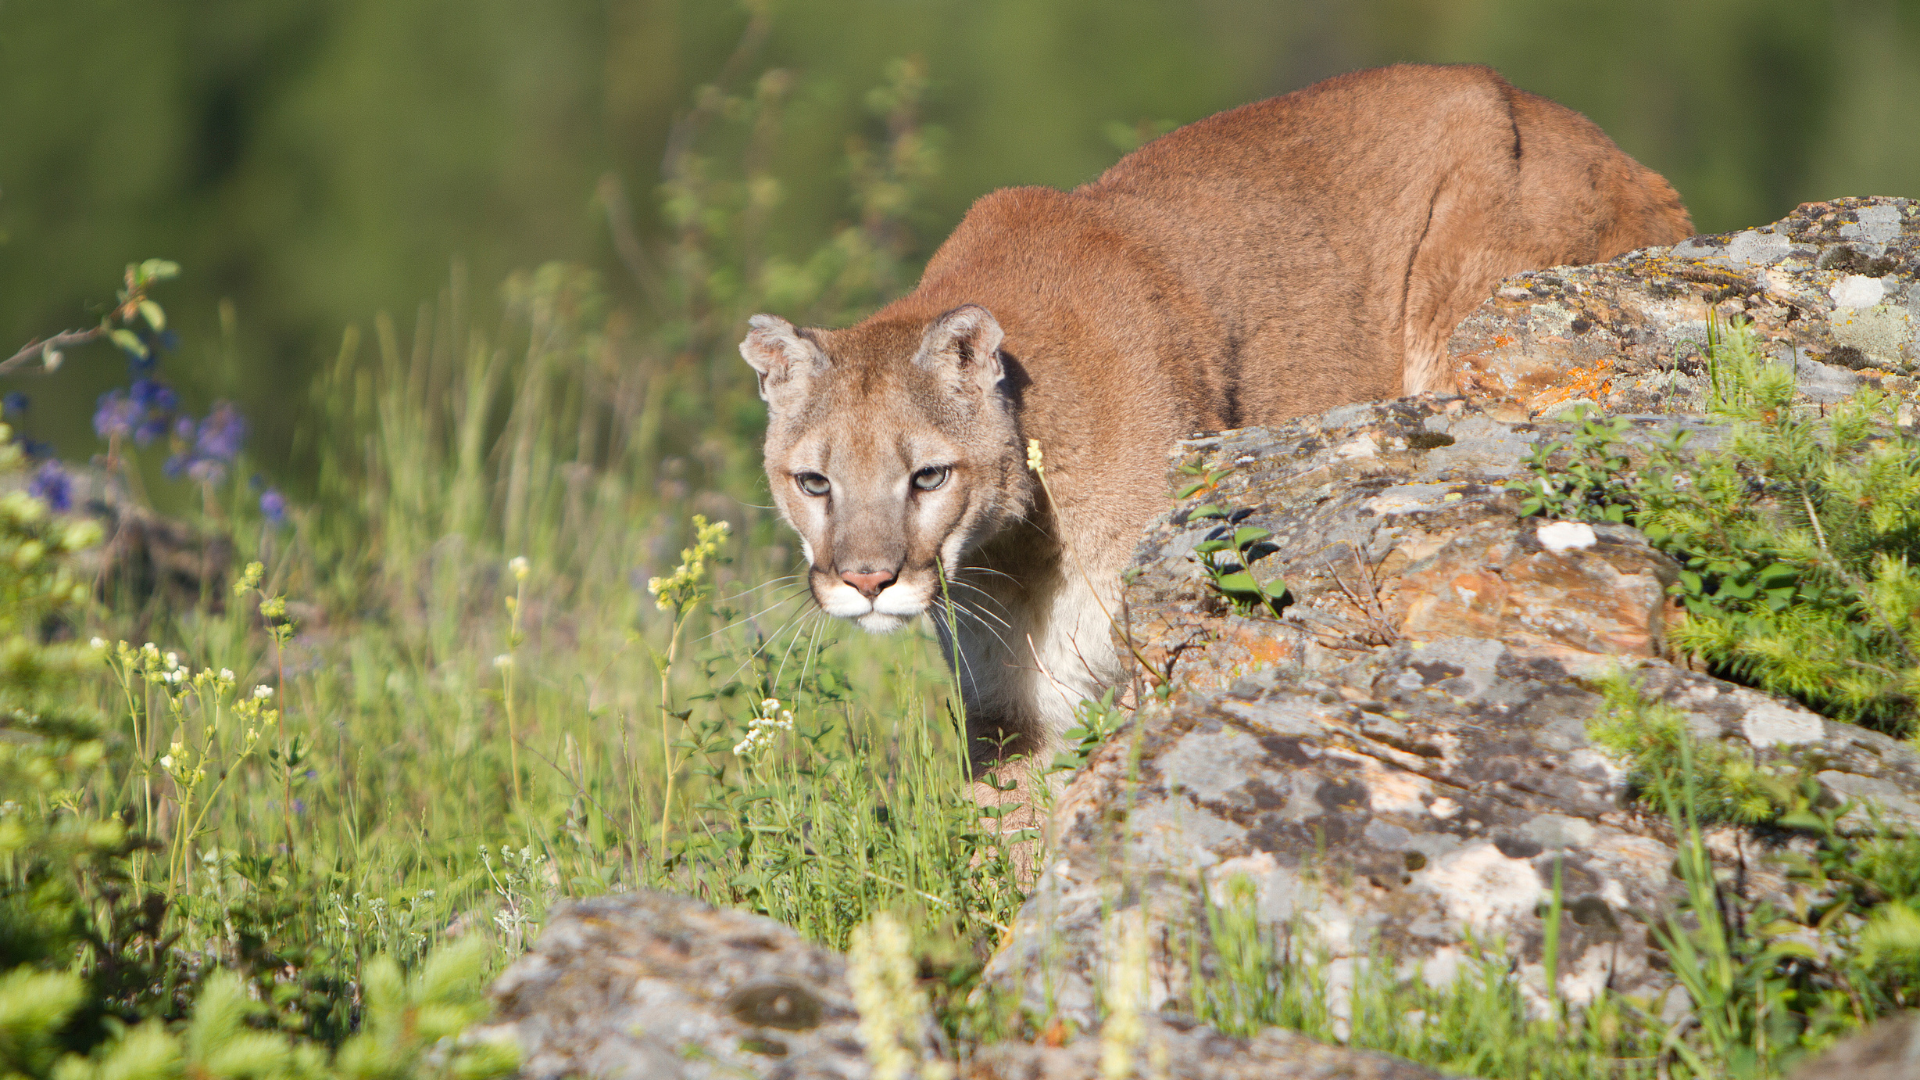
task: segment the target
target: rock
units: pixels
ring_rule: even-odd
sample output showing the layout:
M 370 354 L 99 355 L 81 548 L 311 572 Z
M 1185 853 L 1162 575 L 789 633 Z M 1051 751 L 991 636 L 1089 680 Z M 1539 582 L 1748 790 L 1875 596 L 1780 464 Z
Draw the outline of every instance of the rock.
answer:
M 1219 479 L 1146 528 L 1129 575 L 1125 611 L 1134 644 L 1158 672 L 1170 670 L 1182 689 L 1223 690 L 1242 672 L 1277 663 L 1336 664 L 1393 641 L 1454 636 L 1494 637 L 1520 649 L 1581 651 L 1648 657 L 1663 655 L 1668 586 L 1679 569 L 1633 529 L 1592 525 L 1590 544 L 1563 548 L 1553 524 L 1519 517 L 1519 499 L 1505 485 L 1524 474 L 1521 462 L 1534 447 L 1571 432 L 1572 425 L 1511 419 L 1459 399 L 1411 400 L 1346 408 L 1267 429 L 1248 429 L 1186 440 L 1175 451 L 1179 464 Z M 1192 555 L 1208 536 L 1250 525 L 1267 528 L 1271 553 L 1251 567 L 1262 583 L 1283 575 L 1293 600 L 1279 620 L 1236 616 Z M 1629 417 L 1626 442 L 1642 451 L 1684 429 L 1696 448 L 1714 447 L 1723 430 L 1695 417 Z M 1193 511 L 1210 504 L 1240 518 L 1189 520 Z
M 478 1038 L 516 1038 L 522 1050 L 521 1076 L 533 1080 L 578 1076 L 606 1080 L 655 1080 L 760 1076 L 772 1078 L 862 1078 L 869 1074 L 842 955 L 805 943 L 794 930 L 767 918 L 710 906 L 692 898 L 648 891 L 569 902 L 556 907 L 533 948 L 511 965 L 492 987 L 496 1014 Z
M 1235 877 L 1250 878 L 1263 923 L 1306 930 L 1340 968 L 1380 954 L 1436 983 L 1450 977 L 1474 940 L 1504 940 L 1518 959 L 1523 987 L 1544 1003 L 1543 913 L 1557 872 L 1567 913 L 1560 943 L 1559 992 L 1574 1004 L 1590 1001 L 1603 986 L 1655 1002 L 1673 985 L 1649 929 L 1682 898 L 1668 820 L 1629 808 L 1623 770 L 1587 743 L 1585 724 L 1602 706 L 1588 680 L 1616 661 L 1593 654 L 1541 655 L 1481 637 L 1400 643 L 1328 671 L 1280 667 L 1243 678 L 1229 692 L 1189 696 L 1145 721 L 1134 745 L 1103 749 L 1067 790 L 1056 818 L 1058 841 L 1039 888 L 1016 922 L 1012 944 L 989 966 L 988 979 L 1073 1020 L 1091 1022 L 1106 922 L 1114 911 L 1143 906 L 1166 946 L 1153 960 L 1155 1004 L 1184 1000 L 1190 983 L 1185 943 L 1206 934 L 1199 889 L 1222 904 Z M 1655 660 L 1631 662 L 1645 694 L 1684 710 L 1697 737 L 1747 746 L 1761 763 L 1790 764 L 1796 750 L 1819 749 L 1822 779 L 1836 794 L 1875 788 L 1893 821 L 1920 825 L 1920 759 L 1902 743 Z M 1791 841 L 1723 827 L 1707 837 L 1722 862 L 1740 867 L 1738 890 L 1789 909 L 1799 888 L 1762 856 Z
M 1176 1014 L 1143 1017 L 1143 1030 L 1136 1054 L 1134 1075 L 1179 1080 L 1265 1080 L 1282 1077 L 1292 1080 L 1441 1080 L 1441 1074 L 1388 1054 L 1329 1046 L 1285 1030 L 1271 1027 L 1250 1039 L 1234 1038 Z M 960 1074 L 963 1080 L 1080 1080 L 1101 1075 L 1101 1040 L 1096 1036 L 1083 1036 L 1061 1047 L 1010 1042 L 983 1048 Z
M 565 903 L 555 909 L 534 947 L 508 968 L 494 984 L 495 1016 L 469 1038 L 516 1041 L 522 1050 L 520 1076 L 532 1080 L 664 1080 L 753 1076 L 779 1080 L 858 1080 L 870 1076 L 842 955 L 804 943 L 792 929 L 760 916 L 717 909 L 691 898 L 649 891 Z M 1439 1080 L 1439 1074 L 1387 1054 L 1330 1047 L 1276 1028 L 1249 1039 L 1231 1038 L 1181 1015 L 1141 1016 L 1140 1064 L 1166 1063 L 1168 1069 L 1144 1074 L 1201 1080 L 1285 1076 L 1308 1080 Z M 983 1048 L 966 1062 L 959 1075 L 976 1080 L 1077 1080 L 1098 1074 L 1100 1042 L 1097 1032 L 1057 1046 L 1011 1042 Z M 946 1056 L 938 1031 L 929 1025 L 922 1052 L 928 1060 Z
M 1886 1019 L 1850 1037 L 1792 1073 L 1792 1080 L 1831 1080 L 1837 1076 L 1849 1080 L 1912 1080 L 1920 1075 L 1920 1012 L 1910 1012 Z
M 1459 324 L 1449 344 L 1465 392 L 1516 405 L 1533 414 L 1552 415 L 1577 400 L 1589 400 L 1613 412 L 1702 411 L 1712 382 L 1704 359 L 1709 317 L 1750 319 L 1774 362 L 1794 364 L 1803 400 L 1813 403 L 1838 401 L 1865 383 L 1911 397 L 1920 383 L 1920 201 L 1890 198 L 1852 198 L 1803 205 L 1786 218 L 1763 228 L 1692 238 L 1675 246 L 1633 252 L 1605 264 L 1527 272 L 1503 281 L 1492 298 Z
M 1165 706 L 1145 710 L 1131 737 L 1101 749 L 1060 798 L 1050 861 L 1005 950 L 989 964 L 988 981 L 1075 1023 L 1091 1024 L 1109 920 L 1137 908 L 1153 923 L 1153 1004 L 1187 1000 L 1191 943 L 1207 939 L 1203 895 L 1218 905 L 1244 876 L 1263 922 L 1307 935 L 1332 958 L 1336 997 L 1361 965 L 1385 956 L 1403 975 L 1446 981 L 1477 942 L 1504 942 L 1533 1001 L 1547 1002 L 1543 914 L 1558 873 L 1566 912 L 1559 949 L 1558 993 L 1579 1004 L 1606 987 L 1658 1004 L 1675 985 L 1651 930 L 1682 898 L 1671 822 L 1633 806 L 1622 767 L 1589 744 L 1585 725 L 1603 706 L 1596 682 L 1618 668 L 1686 716 L 1697 738 L 1739 748 L 1763 767 L 1814 771 L 1834 798 L 1871 797 L 1894 823 L 1920 826 L 1920 760 L 1909 745 L 1673 665 L 1662 654 L 1673 565 L 1630 527 L 1523 520 L 1505 484 L 1525 449 L 1567 427 L 1522 421 L 1455 399 L 1351 406 L 1270 430 L 1244 430 L 1182 443 L 1174 462 L 1218 482 L 1180 502 L 1145 534 L 1125 590 L 1127 621 L 1137 653 L 1179 689 Z M 1257 577 L 1283 576 L 1294 600 L 1278 615 L 1233 613 L 1190 554 L 1222 522 L 1190 519 L 1203 504 L 1230 511 L 1231 526 L 1271 529 L 1272 554 L 1253 563 Z M 1802 888 L 1765 856 L 1801 842 L 1785 834 L 1721 827 L 1707 837 L 1734 890 L 1791 909 Z M 1719 429 L 1685 417 L 1633 417 L 1627 438 L 1643 446 L 1682 426 L 1711 445 Z

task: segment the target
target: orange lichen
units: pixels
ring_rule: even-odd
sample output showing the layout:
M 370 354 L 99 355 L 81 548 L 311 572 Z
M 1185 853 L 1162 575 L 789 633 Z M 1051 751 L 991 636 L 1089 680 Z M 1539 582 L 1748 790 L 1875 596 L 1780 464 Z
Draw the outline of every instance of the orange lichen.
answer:
M 1610 393 L 1614 357 L 1605 357 L 1589 366 L 1570 369 L 1534 396 L 1533 401 L 1536 407 L 1543 407 L 1576 399 Z

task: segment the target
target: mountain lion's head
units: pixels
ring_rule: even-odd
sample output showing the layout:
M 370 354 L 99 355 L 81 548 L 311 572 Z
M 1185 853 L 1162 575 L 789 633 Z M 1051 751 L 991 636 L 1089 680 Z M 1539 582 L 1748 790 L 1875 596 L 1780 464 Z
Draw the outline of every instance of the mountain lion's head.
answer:
M 778 509 L 801 537 L 812 594 L 824 611 L 878 633 L 896 629 L 940 599 L 942 567 L 957 568 L 965 551 L 1026 509 L 1028 479 L 1012 405 L 1002 387 L 1001 328 L 987 309 L 970 303 L 930 320 L 872 321 L 850 330 L 797 329 L 777 316 L 757 315 L 740 351 L 755 371 L 770 413 L 765 449 L 765 468 Z

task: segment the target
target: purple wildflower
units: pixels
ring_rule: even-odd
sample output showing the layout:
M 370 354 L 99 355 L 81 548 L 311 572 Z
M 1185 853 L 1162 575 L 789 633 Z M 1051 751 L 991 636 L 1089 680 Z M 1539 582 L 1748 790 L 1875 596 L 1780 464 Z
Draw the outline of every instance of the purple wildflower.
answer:
M 217 459 L 204 457 L 196 457 L 185 463 L 185 472 L 188 477 L 196 482 L 207 485 L 218 485 L 226 476 L 226 465 Z
M 30 483 L 28 490 L 29 494 L 46 502 L 50 508 L 57 512 L 65 512 L 72 508 L 72 479 L 58 461 L 49 460 L 42 464 Z
M 268 488 L 260 497 L 259 504 L 261 511 L 268 521 L 276 525 L 284 522 L 287 505 L 285 497 L 274 488 Z
M 191 442 L 195 434 L 196 426 L 193 420 L 186 416 L 180 416 L 174 421 L 173 430 L 174 438 L 184 443 Z
M 172 389 L 154 379 L 143 378 L 135 381 L 129 388 L 129 396 L 135 403 L 148 410 L 170 413 L 178 407 L 178 396 Z
M 130 435 L 141 420 L 143 410 L 121 390 L 115 389 L 100 396 L 93 423 L 97 434 L 102 438 L 124 437 Z
M 168 432 L 170 417 L 178 407 L 178 396 L 173 390 L 157 380 L 143 378 L 135 381 L 129 389 L 130 400 L 146 411 L 134 432 L 134 438 L 137 444 L 144 446 Z
M 212 410 L 200 424 L 195 446 L 196 456 L 221 462 L 229 462 L 237 457 L 247 433 L 247 424 L 244 418 L 229 402 L 216 402 Z
M 25 413 L 29 407 L 30 401 L 29 396 L 22 392 L 16 391 L 5 395 L 3 402 L 0 402 L 0 410 L 9 415 L 20 415 Z

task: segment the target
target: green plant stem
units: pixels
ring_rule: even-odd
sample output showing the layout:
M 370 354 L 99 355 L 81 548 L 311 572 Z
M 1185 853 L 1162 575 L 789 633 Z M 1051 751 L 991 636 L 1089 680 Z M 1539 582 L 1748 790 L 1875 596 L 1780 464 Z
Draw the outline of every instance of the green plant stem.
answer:
M 516 587 L 516 592 L 510 606 L 509 645 L 509 661 L 503 669 L 503 701 L 509 733 L 509 753 L 513 795 L 516 807 L 524 805 L 517 751 L 518 745 L 514 688 L 517 659 L 513 655 L 520 643 L 520 613 L 524 595 L 524 578 Z
M 677 653 L 678 643 L 686 622 L 686 611 L 676 609 L 664 660 L 659 666 L 661 683 L 659 704 L 665 781 L 661 810 L 658 847 L 659 857 L 664 858 L 666 853 L 677 767 L 673 758 L 671 738 L 671 676 Z

